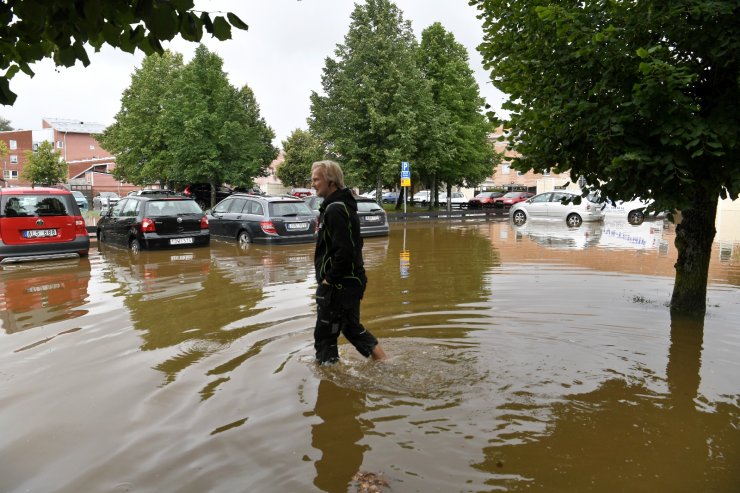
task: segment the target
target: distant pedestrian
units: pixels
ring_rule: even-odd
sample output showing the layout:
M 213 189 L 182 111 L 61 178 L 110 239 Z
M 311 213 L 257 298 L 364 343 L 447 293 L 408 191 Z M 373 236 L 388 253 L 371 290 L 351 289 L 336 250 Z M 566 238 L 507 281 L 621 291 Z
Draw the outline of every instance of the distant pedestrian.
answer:
M 345 187 L 343 173 L 338 163 L 331 161 L 317 161 L 312 165 L 312 183 L 319 196 L 325 199 L 319 209 L 318 235 L 314 258 L 316 278 L 319 285 L 316 293 L 317 305 L 317 318 L 314 334 L 316 358 L 320 364 L 331 364 L 339 360 L 337 343 L 340 331 L 363 356 L 379 360 L 388 358 L 376 338 L 360 324 L 360 305 L 367 283 L 362 253 L 363 245 L 357 211 L 357 203 L 351 191 Z

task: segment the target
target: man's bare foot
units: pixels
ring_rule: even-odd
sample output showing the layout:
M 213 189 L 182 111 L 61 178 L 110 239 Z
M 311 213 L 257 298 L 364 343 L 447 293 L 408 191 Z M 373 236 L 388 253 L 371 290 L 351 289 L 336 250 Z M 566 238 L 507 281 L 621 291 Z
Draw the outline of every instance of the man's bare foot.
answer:
M 371 353 L 371 356 L 373 360 L 377 360 L 379 361 L 386 360 L 389 358 L 388 357 L 380 345 L 378 343 L 373 349 Z

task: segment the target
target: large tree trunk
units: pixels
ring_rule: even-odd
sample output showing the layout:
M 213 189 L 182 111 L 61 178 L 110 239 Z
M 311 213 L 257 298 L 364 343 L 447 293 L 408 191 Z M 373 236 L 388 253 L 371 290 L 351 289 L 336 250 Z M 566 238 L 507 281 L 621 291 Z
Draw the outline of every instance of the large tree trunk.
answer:
M 694 207 L 681 211 L 682 220 L 676 227 L 676 236 L 675 243 L 678 253 L 677 261 L 675 265 L 676 273 L 674 288 L 671 300 L 671 316 L 677 316 L 704 317 L 706 310 L 706 299 L 708 272 L 712 244 L 716 233 L 715 222 L 718 199 L 718 194 L 697 189 L 697 201 Z

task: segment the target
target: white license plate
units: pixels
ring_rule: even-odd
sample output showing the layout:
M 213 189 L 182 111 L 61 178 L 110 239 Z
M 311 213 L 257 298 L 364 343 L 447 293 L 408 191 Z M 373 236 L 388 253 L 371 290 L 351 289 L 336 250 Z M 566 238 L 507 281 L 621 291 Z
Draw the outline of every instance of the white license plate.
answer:
M 381 220 L 381 216 L 365 216 L 365 221 L 368 222 L 377 222 Z
M 170 245 L 171 245 L 192 244 L 194 240 L 191 236 L 187 238 L 175 238 L 170 240 Z
M 52 237 L 57 236 L 57 229 L 38 229 L 36 230 L 25 230 L 23 233 L 24 238 L 37 238 Z
M 287 223 L 285 227 L 289 230 L 303 230 L 307 229 L 309 224 L 305 222 L 300 222 L 302 223 Z

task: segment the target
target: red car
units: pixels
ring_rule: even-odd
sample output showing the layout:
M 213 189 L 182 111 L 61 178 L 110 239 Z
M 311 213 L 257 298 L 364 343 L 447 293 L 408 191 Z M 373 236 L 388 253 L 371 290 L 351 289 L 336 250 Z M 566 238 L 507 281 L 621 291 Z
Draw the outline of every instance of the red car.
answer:
M 294 188 L 290 190 L 289 195 L 291 195 L 300 198 L 309 197 L 313 195 L 313 194 L 310 189 L 302 188 Z
M 37 187 L 20 187 L 18 188 L 0 188 L 0 263 L 79 257 L 87 256 L 90 243 L 85 223 L 75 199 L 71 192 L 61 189 Z
M 492 208 L 495 199 L 503 196 L 503 193 L 499 192 L 482 192 L 477 195 L 468 201 L 468 209 Z
M 509 208 L 513 205 L 517 203 L 525 201 L 530 198 L 534 196 L 534 194 L 529 192 L 509 192 L 504 195 L 495 199 L 493 203 L 494 207 L 499 208 Z

